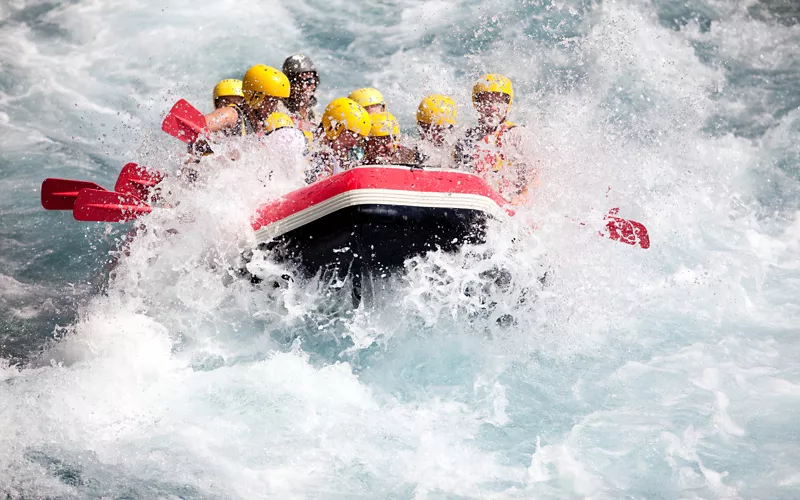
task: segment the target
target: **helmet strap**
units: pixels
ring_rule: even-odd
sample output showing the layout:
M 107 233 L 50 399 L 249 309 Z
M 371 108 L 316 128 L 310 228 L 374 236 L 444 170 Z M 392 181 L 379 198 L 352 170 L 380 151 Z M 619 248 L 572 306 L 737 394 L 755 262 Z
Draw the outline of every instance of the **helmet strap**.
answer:
M 327 136 L 330 141 L 336 141 L 344 130 L 344 124 L 338 122 L 331 125 L 330 132 Z

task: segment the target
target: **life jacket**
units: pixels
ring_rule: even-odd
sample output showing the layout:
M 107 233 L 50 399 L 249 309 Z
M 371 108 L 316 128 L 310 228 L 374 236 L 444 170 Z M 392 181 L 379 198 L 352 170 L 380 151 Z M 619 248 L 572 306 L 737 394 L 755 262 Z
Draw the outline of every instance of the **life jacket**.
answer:
M 472 156 L 475 173 L 480 174 L 491 172 L 498 172 L 509 164 L 504 153 L 502 140 L 505 133 L 517 126 L 514 123 L 506 121 L 498 126 L 496 130 L 475 141 Z
M 504 195 L 514 192 L 517 184 L 511 175 L 505 174 L 501 171 L 508 166 L 509 162 L 503 150 L 503 135 L 517 126 L 513 122 L 504 121 L 495 131 L 474 140 L 473 149 L 470 153 L 473 172 L 486 180 L 499 194 Z
M 253 134 L 258 130 L 253 125 L 244 110 L 239 105 L 231 103 L 226 106 L 231 107 L 237 112 L 238 118 L 236 126 L 223 131 L 224 135 L 233 137 L 234 136 L 241 136 Z

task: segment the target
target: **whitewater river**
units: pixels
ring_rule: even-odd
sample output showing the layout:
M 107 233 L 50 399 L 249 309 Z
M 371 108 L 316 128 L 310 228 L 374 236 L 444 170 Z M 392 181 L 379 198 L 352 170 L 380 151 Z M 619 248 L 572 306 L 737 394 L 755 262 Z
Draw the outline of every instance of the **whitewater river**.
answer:
M 0 5 L 0 498 L 188 499 L 739 498 L 800 498 L 800 35 L 799 14 L 791 1 L 719 0 L 536 1 L 470 0 L 352 2 L 343 0 L 197 1 L 4 0 Z M 190 190 L 173 175 L 164 185 L 181 205 L 147 217 L 148 231 L 133 241 L 128 256 L 114 252 L 131 225 L 80 223 L 68 212 L 43 211 L 38 188 L 45 177 L 88 179 L 111 188 L 122 165 L 132 160 L 175 175 L 183 161 L 184 146 L 159 130 L 161 119 L 180 96 L 209 112 L 213 85 L 258 63 L 276 66 L 298 50 L 309 54 L 320 68 L 320 103 L 367 85 L 381 89 L 404 131 L 413 135 L 416 104 L 427 93 L 448 93 L 457 101 L 462 128 L 476 121 L 470 100 L 471 82 L 484 71 L 507 74 L 516 88 L 510 119 L 526 126 L 543 183 L 524 212 L 540 226 L 532 236 L 516 227 L 493 228 L 492 243 L 454 255 L 433 254 L 408 263 L 408 270 L 374 301 L 352 312 L 338 307 L 320 284 L 295 281 L 278 290 L 235 279 L 228 271 L 251 240 L 246 224 L 254 206 L 300 185 L 291 165 L 246 142 L 236 163 L 223 154 L 205 160 L 203 181 Z M 613 207 L 648 226 L 653 247 L 644 250 L 597 237 L 589 227 Z M 279 275 L 287 271 L 266 262 L 260 271 Z

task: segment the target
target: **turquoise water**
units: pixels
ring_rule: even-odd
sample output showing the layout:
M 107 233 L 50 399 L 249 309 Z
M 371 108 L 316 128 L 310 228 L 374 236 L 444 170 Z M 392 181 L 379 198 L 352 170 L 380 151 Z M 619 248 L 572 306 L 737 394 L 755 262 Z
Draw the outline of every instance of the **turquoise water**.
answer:
M 0 491 L 10 498 L 791 498 L 799 496 L 800 328 L 800 218 L 800 89 L 798 14 L 788 2 L 668 1 L 566 2 L 388 1 L 361 6 L 348 2 L 289 1 L 241 9 L 241 3 L 39 2 L 22 0 L 0 5 L 0 430 Z M 321 67 L 321 103 L 367 84 L 381 89 L 406 132 L 413 133 L 413 112 L 421 96 L 436 91 L 454 95 L 464 127 L 473 121 L 469 83 L 484 70 L 509 74 L 517 89 L 512 119 L 531 130 L 530 147 L 540 163 L 542 186 L 527 211 L 541 224 L 534 236 L 520 237 L 518 227 L 494 228 L 491 244 L 453 256 L 434 254 L 411 262 L 376 304 L 352 312 L 338 309 L 313 282 L 272 291 L 233 280 L 226 271 L 249 241 L 245 223 L 253 206 L 296 185 L 290 167 L 246 144 L 240 162 L 209 161 L 207 181 L 192 192 L 169 180 L 181 207 L 148 217 L 148 228 L 108 279 L 110 253 L 130 227 L 79 223 L 68 213 L 44 212 L 38 203 L 43 177 L 81 178 L 112 187 L 121 166 L 132 160 L 174 173 L 181 165 L 182 146 L 158 130 L 161 118 L 179 96 L 209 111 L 212 84 L 258 63 L 275 64 L 302 49 Z M 645 251 L 599 238 L 570 222 L 598 220 L 610 207 L 649 226 L 653 247 Z M 486 276 L 500 267 L 514 278 L 505 286 Z M 264 182 L 264 165 L 283 165 L 272 183 Z M 509 327 L 495 321 L 506 313 L 516 319 Z M 536 279 L 549 268 L 547 288 Z

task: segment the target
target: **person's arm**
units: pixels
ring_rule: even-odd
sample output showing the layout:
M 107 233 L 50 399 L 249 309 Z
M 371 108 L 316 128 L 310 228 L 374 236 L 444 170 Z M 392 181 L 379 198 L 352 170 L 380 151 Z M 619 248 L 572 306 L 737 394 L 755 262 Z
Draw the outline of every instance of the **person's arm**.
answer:
M 223 107 L 215 110 L 206 116 L 206 131 L 211 133 L 234 127 L 236 126 L 239 121 L 239 115 L 235 108 L 231 107 Z
M 236 126 L 239 120 L 238 112 L 233 107 L 224 107 L 217 109 L 211 113 L 205 116 L 207 125 L 203 132 L 207 133 L 212 133 Z M 207 139 L 202 136 L 188 146 L 188 152 L 190 156 L 186 163 L 192 162 L 197 163 L 202 156 L 206 156 L 214 153 Z

